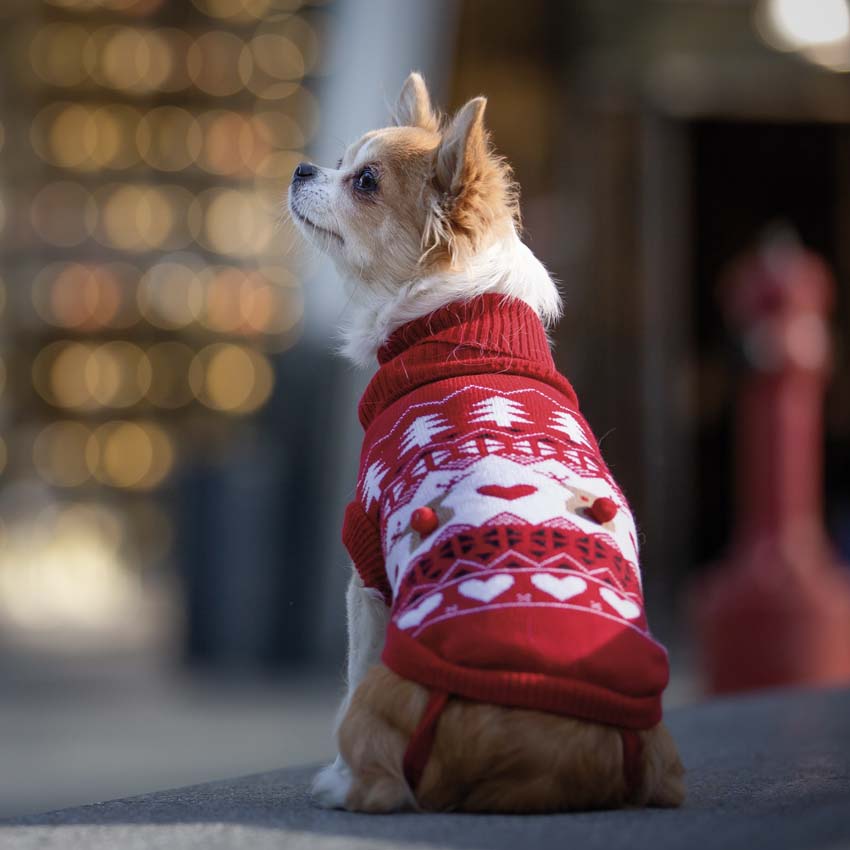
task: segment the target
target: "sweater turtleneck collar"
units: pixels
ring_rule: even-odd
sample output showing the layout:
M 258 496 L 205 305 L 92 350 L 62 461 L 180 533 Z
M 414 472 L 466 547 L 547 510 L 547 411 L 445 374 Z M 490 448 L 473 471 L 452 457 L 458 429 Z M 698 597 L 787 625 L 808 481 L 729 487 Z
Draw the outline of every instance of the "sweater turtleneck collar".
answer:
M 360 402 L 359 417 L 365 430 L 391 404 L 418 387 L 439 380 L 477 374 L 504 373 L 522 376 L 549 383 L 566 396 L 577 409 L 574 391 L 567 380 L 556 371 L 542 323 L 534 311 L 524 302 L 499 294 L 488 293 L 463 302 L 454 302 L 398 328 L 378 351 L 379 369 L 369 384 Z

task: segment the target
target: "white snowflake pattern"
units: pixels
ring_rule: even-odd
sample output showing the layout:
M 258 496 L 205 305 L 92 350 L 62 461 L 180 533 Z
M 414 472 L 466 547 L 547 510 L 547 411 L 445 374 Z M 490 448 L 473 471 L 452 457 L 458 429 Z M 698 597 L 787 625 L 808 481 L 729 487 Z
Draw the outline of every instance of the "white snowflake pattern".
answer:
M 571 441 L 589 447 L 589 443 L 581 426 L 572 414 L 563 410 L 553 412 L 550 422 L 550 426 L 555 430 L 561 431 L 567 435 Z
M 450 423 L 442 416 L 437 413 L 417 417 L 405 431 L 400 447 L 401 453 L 406 453 L 414 446 L 423 447 L 429 444 L 435 435 L 450 428 Z
M 373 463 L 368 467 L 361 486 L 366 509 L 370 508 L 372 501 L 378 500 L 381 494 L 380 483 L 390 469 L 379 460 Z
M 475 418 L 469 419 L 470 423 L 476 423 L 492 421 L 499 427 L 510 427 L 515 423 L 531 423 L 529 419 L 524 417 L 526 412 L 522 404 L 502 396 L 492 396 L 473 405 L 472 412 L 476 414 Z

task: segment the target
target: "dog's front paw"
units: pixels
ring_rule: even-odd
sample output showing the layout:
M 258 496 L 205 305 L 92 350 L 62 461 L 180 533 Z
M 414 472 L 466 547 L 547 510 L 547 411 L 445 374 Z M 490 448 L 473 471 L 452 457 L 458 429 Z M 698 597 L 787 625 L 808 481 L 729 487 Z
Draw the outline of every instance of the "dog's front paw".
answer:
M 352 780 L 350 770 L 341 757 L 337 756 L 334 762 L 322 768 L 314 778 L 311 789 L 312 800 L 317 805 L 323 808 L 344 808 L 345 802 L 350 789 Z

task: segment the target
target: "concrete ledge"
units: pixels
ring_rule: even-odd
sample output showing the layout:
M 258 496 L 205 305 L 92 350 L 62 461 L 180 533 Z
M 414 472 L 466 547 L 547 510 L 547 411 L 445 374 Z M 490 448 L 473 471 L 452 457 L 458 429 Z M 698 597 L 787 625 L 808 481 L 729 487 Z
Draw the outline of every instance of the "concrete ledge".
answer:
M 677 811 L 647 810 L 543 816 L 408 815 L 370 816 L 317 810 L 308 802 L 307 785 L 314 768 L 284 770 L 0 822 L 0 849 L 47 848 L 98 850 L 149 848 L 286 848 L 318 850 L 379 850 L 383 848 L 488 848 L 514 850 L 559 848 L 585 850 L 712 848 L 719 850 L 778 850 L 850 847 L 850 690 L 776 692 L 754 697 L 719 700 L 669 713 L 668 722 L 679 742 L 688 771 L 689 800 Z

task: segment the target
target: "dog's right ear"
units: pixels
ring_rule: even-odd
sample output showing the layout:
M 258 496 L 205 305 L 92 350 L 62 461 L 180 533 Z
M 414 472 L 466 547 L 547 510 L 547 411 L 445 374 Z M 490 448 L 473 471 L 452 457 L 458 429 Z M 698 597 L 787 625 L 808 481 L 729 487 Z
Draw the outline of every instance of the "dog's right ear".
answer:
M 393 116 L 394 124 L 398 126 L 412 126 L 435 132 L 439 130 L 439 119 L 432 108 L 429 94 L 424 80 L 418 72 L 411 72 L 403 86 Z

